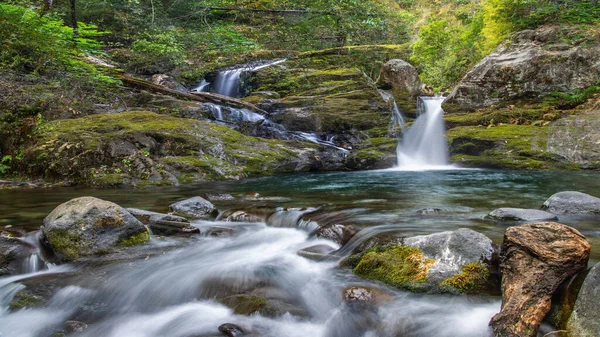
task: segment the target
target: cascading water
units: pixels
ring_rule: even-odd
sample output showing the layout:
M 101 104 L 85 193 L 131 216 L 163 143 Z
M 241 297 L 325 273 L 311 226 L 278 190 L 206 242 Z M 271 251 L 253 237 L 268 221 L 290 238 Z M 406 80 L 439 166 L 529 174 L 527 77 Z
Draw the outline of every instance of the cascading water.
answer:
M 419 116 L 409 129 L 403 133 L 402 139 L 399 142 L 397 149 L 398 164 L 397 169 L 406 170 L 417 170 L 446 169 L 450 168 L 449 163 L 449 155 L 445 133 L 445 127 L 443 117 L 444 112 L 441 105 L 445 97 L 419 97 L 418 102 L 418 108 Z

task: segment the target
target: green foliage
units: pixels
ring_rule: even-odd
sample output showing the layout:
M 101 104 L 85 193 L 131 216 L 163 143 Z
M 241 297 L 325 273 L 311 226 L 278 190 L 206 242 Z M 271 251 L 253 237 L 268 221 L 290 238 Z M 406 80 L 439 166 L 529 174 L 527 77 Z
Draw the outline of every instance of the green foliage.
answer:
M 13 160 L 13 157 L 10 155 L 4 155 L 0 161 L 0 175 L 4 175 L 7 174 L 11 167 L 11 164 Z
M 136 72 L 152 74 L 159 72 L 167 72 L 171 71 L 176 67 L 183 64 L 186 55 L 182 44 L 180 41 L 180 34 L 175 28 L 163 31 L 149 31 L 141 34 L 139 39 L 134 42 L 131 46 L 132 54 L 128 67 Z

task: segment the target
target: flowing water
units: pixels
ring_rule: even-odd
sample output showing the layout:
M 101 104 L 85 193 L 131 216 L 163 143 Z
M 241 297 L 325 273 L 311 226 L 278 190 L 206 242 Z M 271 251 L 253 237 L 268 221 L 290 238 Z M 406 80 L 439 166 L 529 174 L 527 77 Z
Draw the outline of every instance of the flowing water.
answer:
M 336 260 L 317 262 L 296 255 L 298 250 L 318 244 L 339 248 L 338 244 L 311 236 L 316 223 L 302 218 L 308 212 L 321 212 L 343 223 L 352 223 L 365 228 L 337 254 L 343 254 L 370 236 L 385 232 L 399 232 L 409 236 L 467 227 L 485 234 L 500 244 L 505 227 L 515 223 L 486 220 L 484 215 L 497 207 L 521 207 L 538 208 L 551 194 L 564 190 L 575 190 L 598 195 L 600 180 L 597 173 L 567 172 L 526 172 L 483 170 L 420 171 L 384 171 L 277 176 L 237 182 L 221 182 L 143 190 L 65 188 L 29 190 L 0 190 L 0 227 L 17 235 L 37 228 L 44 217 L 58 204 L 78 196 L 91 195 L 116 202 L 125 207 L 135 207 L 165 212 L 170 203 L 193 195 L 231 193 L 236 200 L 213 202 L 221 210 L 272 210 L 277 212 L 266 221 L 252 223 L 215 221 L 200 221 L 193 223 L 205 233 L 209 227 L 228 228 L 238 234 L 224 237 L 203 235 L 183 240 L 157 238 L 137 249 L 160 250 L 165 252 L 136 260 L 91 268 L 46 265 L 35 267 L 35 263 L 21 275 L 0 278 L 0 337 L 52 336 L 69 319 L 85 321 L 90 327 L 75 336 L 106 337 L 205 337 L 220 336 L 217 327 L 224 323 L 235 323 L 253 332 L 255 336 L 342 337 L 442 336 L 453 337 L 488 336 L 488 321 L 500 308 L 500 298 L 469 296 L 465 297 L 413 294 L 357 278 L 348 270 L 339 268 Z M 259 295 L 279 310 L 277 315 L 258 313 L 248 316 L 238 314 L 215 299 L 229 294 Z M 9 310 L 8 305 L 17 292 L 33 282 L 54 289 L 52 297 L 42 308 Z M 381 288 L 388 295 L 374 306 L 357 307 L 342 301 L 343 288 L 354 285 L 364 285 Z M 598 218 L 561 217 L 560 221 L 578 228 L 592 244 L 592 264 L 600 259 L 600 232 L 597 226 Z M 418 212 L 423 209 L 438 209 L 434 212 Z M 24 240 L 34 237 L 29 233 Z
M 404 132 L 397 149 L 398 169 L 405 170 L 417 170 L 448 169 L 449 163 L 449 154 L 447 144 L 445 137 L 445 127 L 443 117 L 444 112 L 441 107 L 444 97 L 419 97 L 419 101 L 418 111 L 420 115 L 406 132 Z

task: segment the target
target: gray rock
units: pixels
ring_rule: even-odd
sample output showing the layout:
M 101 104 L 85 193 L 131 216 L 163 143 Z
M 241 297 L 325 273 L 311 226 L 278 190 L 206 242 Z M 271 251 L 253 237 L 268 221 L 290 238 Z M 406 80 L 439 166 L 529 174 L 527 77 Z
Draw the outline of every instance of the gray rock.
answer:
M 37 251 L 37 248 L 30 244 L 18 238 L 14 238 L 0 235 L 0 276 L 18 274 L 20 271 L 19 265 L 21 261 L 27 258 Z
M 565 159 L 569 162 L 576 163 L 579 167 L 587 169 L 596 169 L 600 168 L 600 134 L 600 110 L 588 111 L 576 116 L 569 116 L 558 120 L 550 125 L 548 134 L 547 147 L 548 153 L 553 154 Z
M 225 323 L 218 327 L 219 331 L 223 333 L 225 335 L 229 337 L 235 337 L 248 335 L 247 331 L 243 328 L 235 324 L 229 323 Z
M 42 240 L 48 244 L 58 259 L 66 261 L 76 260 L 80 257 L 106 253 L 119 245 L 131 245 L 145 242 L 149 240 L 149 232 L 145 226 L 125 209 L 111 202 L 92 197 L 83 197 L 73 199 L 58 206 L 44 219 L 42 229 Z
M 470 71 L 455 88 L 444 103 L 445 111 L 458 110 L 471 110 L 496 104 L 500 102 L 525 96 L 532 97 L 556 91 L 563 92 L 586 88 L 595 84 L 600 74 L 600 62 L 597 57 L 600 53 L 600 43 L 590 34 L 580 30 L 576 27 L 546 26 L 533 30 L 526 30 L 516 33 L 487 56 Z M 571 39 L 579 34 L 588 37 L 588 41 L 565 45 L 563 41 Z
M 173 212 L 179 215 L 183 216 L 187 218 L 198 219 L 206 219 L 210 217 L 215 209 L 214 205 L 207 200 L 201 197 L 197 196 L 192 198 L 181 201 L 173 204 L 168 207 Z
M 585 337 L 595 337 L 600 336 L 600 312 L 599 308 L 600 298 L 600 264 L 596 264 L 590 271 L 585 279 L 576 301 L 573 312 L 570 317 L 566 327 L 572 336 Z
M 416 211 L 416 214 L 423 215 L 431 215 L 438 214 L 442 212 L 442 210 L 437 208 L 427 208 L 423 209 L 420 209 Z
M 379 76 L 378 84 L 393 88 L 393 89 L 408 93 L 409 96 L 418 96 L 421 92 L 422 85 L 416 68 L 404 60 L 397 59 L 390 60 L 382 67 L 380 77 Z
M 491 219 L 503 220 L 526 221 L 544 221 L 559 220 L 554 214 L 547 212 L 539 210 L 531 209 L 509 208 L 500 208 L 493 211 L 486 216 L 486 218 Z
M 564 191 L 555 194 L 545 201 L 541 208 L 555 214 L 577 214 L 586 215 L 600 214 L 600 198 L 595 197 L 584 193 L 573 191 Z
M 434 289 L 438 287 L 440 283 L 446 279 L 461 273 L 462 266 L 466 264 L 479 262 L 485 265 L 491 265 L 494 258 L 495 248 L 493 243 L 489 238 L 482 234 L 466 228 L 462 228 L 455 231 L 448 231 L 422 236 L 417 236 L 404 239 L 404 245 L 418 248 L 426 258 L 434 259 L 435 263 L 429 268 L 427 275 L 426 287 Z
M 88 326 L 87 324 L 83 322 L 70 320 L 65 322 L 66 330 L 71 333 L 82 332 L 86 330 L 87 330 Z
M 317 237 L 331 240 L 341 245 L 345 244 L 351 239 L 355 236 L 358 231 L 355 227 L 351 225 L 337 224 L 330 224 L 322 227 L 318 229 L 315 233 Z
M 336 249 L 328 245 L 321 244 L 312 246 L 298 250 L 297 254 L 308 259 L 317 260 L 317 261 L 327 259 L 328 255 L 336 250 Z
M 235 200 L 235 199 L 232 195 L 228 194 L 206 194 L 205 197 L 207 200 L 212 201 L 226 201 Z
M 155 234 L 167 235 L 182 234 L 189 234 L 200 233 L 200 230 L 196 227 L 192 226 L 188 219 L 178 216 L 169 214 L 165 214 L 133 208 L 126 209 L 135 217 L 144 224 L 149 226 Z

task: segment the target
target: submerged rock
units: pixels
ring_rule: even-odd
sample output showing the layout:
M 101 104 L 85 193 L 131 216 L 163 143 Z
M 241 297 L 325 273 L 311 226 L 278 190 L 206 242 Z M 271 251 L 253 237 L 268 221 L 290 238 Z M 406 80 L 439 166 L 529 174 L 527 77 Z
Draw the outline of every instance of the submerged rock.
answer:
M 334 252 L 336 249 L 328 245 L 320 244 L 301 249 L 297 253 L 298 255 L 304 257 L 308 259 L 320 261 L 328 258 L 330 253 Z
M 555 214 L 539 210 L 531 209 L 509 208 L 500 208 L 493 211 L 486 216 L 486 218 L 491 219 L 503 220 L 524 221 L 547 221 L 558 220 Z
M 493 317 L 490 323 L 496 336 L 536 336 L 540 324 L 550 309 L 552 295 L 564 280 L 585 269 L 590 253 L 590 245 L 582 234 L 573 228 L 558 223 L 548 222 L 509 227 L 505 233 L 501 253 L 502 289 L 502 311 Z
M 16 274 L 20 272 L 19 263 L 30 256 L 37 251 L 37 248 L 30 244 L 18 238 L 8 237 L 0 234 L 0 276 Z
M 580 290 L 575 303 L 573 311 L 567 323 L 567 329 L 572 336 L 583 337 L 595 337 L 600 336 L 600 312 L 599 308 L 600 298 L 600 264 L 596 264 L 590 271 L 586 277 Z
M 199 229 L 191 225 L 187 219 L 182 217 L 169 214 L 166 214 L 131 208 L 126 209 L 135 217 L 144 224 L 149 226 L 155 234 L 167 235 L 182 234 L 189 234 L 200 233 Z
M 233 337 L 244 336 L 249 335 L 249 334 L 245 329 L 238 325 L 230 323 L 226 323 L 219 326 L 218 329 L 221 332 L 225 335 L 229 337 Z
M 59 260 L 72 261 L 84 256 L 104 254 L 118 246 L 126 246 L 139 244 L 148 241 L 150 237 L 148 229 L 138 220 L 125 209 L 111 202 L 92 197 L 81 197 L 69 201 L 58 206 L 45 218 L 41 229 L 43 242 L 47 243 Z
M 206 219 L 211 217 L 213 212 L 215 209 L 214 205 L 207 200 L 201 197 L 197 196 L 170 205 L 169 209 L 173 212 L 184 217 L 194 219 Z
M 575 191 L 564 191 L 555 194 L 545 201 L 542 207 L 552 213 L 557 214 L 575 214 L 586 215 L 600 214 L 600 198 L 595 197 L 588 194 Z

